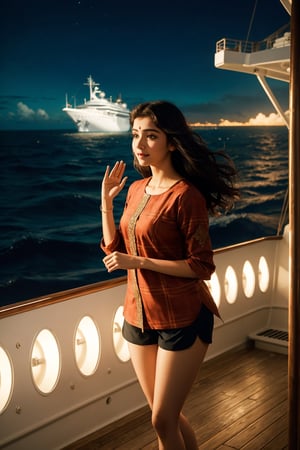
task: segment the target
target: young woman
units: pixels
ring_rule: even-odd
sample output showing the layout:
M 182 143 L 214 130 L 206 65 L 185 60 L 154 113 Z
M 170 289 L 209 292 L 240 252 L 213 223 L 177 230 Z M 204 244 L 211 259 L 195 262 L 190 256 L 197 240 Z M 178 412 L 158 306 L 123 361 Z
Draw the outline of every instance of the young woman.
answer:
M 209 280 L 215 269 L 209 234 L 208 213 L 217 213 L 219 209 L 230 207 L 238 192 L 233 183 L 236 172 L 229 158 L 225 154 L 211 152 L 199 136 L 190 129 L 181 111 L 173 104 L 163 101 L 139 104 L 131 113 L 132 145 L 135 167 L 143 177 L 129 187 L 124 211 L 117 229 L 113 214 L 113 201 L 126 184 L 125 163 L 121 161 L 116 162 L 112 169 L 108 165 L 102 183 L 102 200 L 101 204 L 103 236 L 101 246 L 106 255 L 103 261 L 109 273 L 120 268 L 128 271 L 128 279 L 124 310 L 123 336 L 128 341 L 132 362 L 139 382 L 152 411 L 152 423 L 157 435 L 160 450 L 194 450 L 198 448 L 195 434 L 182 412 L 183 406 L 212 338 L 214 315 L 218 315 L 218 310 L 204 280 Z

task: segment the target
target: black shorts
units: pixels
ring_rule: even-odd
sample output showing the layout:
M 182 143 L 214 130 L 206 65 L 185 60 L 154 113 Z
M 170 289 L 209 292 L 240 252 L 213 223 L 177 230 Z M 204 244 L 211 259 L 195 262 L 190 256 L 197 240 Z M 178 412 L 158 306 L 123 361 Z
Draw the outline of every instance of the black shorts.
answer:
M 214 317 L 212 312 L 204 305 L 202 305 L 200 312 L 195 322 L 189 326 L 181 328 L 157 330 L 158 329 L 145 329 L 144 332 L 139 328 L 129 324 L 125 319 L 124 322 L 122 332 L 124 338 L 129 342 L 138 345 L 151 345 L 156 344 L 163 349 L 175 351 L 186 349 L 192 346 L 198 336 L 204 343 L 210 344 L 212 342 L 212 338 L 214 323 Z

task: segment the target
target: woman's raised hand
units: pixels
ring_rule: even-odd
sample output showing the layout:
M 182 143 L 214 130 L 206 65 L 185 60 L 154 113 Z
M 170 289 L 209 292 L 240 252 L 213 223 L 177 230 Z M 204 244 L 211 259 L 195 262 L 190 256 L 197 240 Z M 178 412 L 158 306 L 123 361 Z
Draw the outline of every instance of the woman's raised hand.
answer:
M 113 199 L 119 194 L 125 185 L 126 181 L 128 177 L 123 177 L 125 170 L 127 164 L 122 161 L 117 161 L 110 171 L 110 166 L 107 166 L 105 173 L 103 178 L 101 191 L 102 199 L 102 204 L 107 206 L 112 204 Z

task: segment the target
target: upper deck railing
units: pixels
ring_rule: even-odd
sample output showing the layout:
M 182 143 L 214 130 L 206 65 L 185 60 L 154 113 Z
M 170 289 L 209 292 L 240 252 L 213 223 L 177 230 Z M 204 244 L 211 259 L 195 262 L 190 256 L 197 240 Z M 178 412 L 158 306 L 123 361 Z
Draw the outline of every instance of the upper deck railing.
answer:
M 251 53 L 273 48 L 277 48 L 286 46 L 290 44 L 290 23 L 288 23 L 261 41 L 255 41 L 257 42 L 242 40 L 232 39 L 228 38 L 224 38 L 216 42 L 216 53 L 225 50 L 247 53 Z

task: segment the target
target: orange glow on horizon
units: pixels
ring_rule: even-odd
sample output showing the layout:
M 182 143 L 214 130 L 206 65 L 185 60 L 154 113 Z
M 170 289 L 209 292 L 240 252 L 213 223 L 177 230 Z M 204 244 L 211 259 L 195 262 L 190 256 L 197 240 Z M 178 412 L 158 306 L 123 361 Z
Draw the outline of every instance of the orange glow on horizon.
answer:
M 225 119 L 221 118 L 218 123 L 207 122 L 203 123 L 200 122 L 190 123 L 190 126 L 195 127 L 216 127 L 239 126 L 285 126 L 285 125 L 281 117 L 276 113 L 272 113 L 267 116 L 262 113 L 258 113 L 255 118 L 250 118 L 247 122 L 232 121 Z M 287 117 L 289 116 L 288 111 L 286 111 L 285 114 Z

